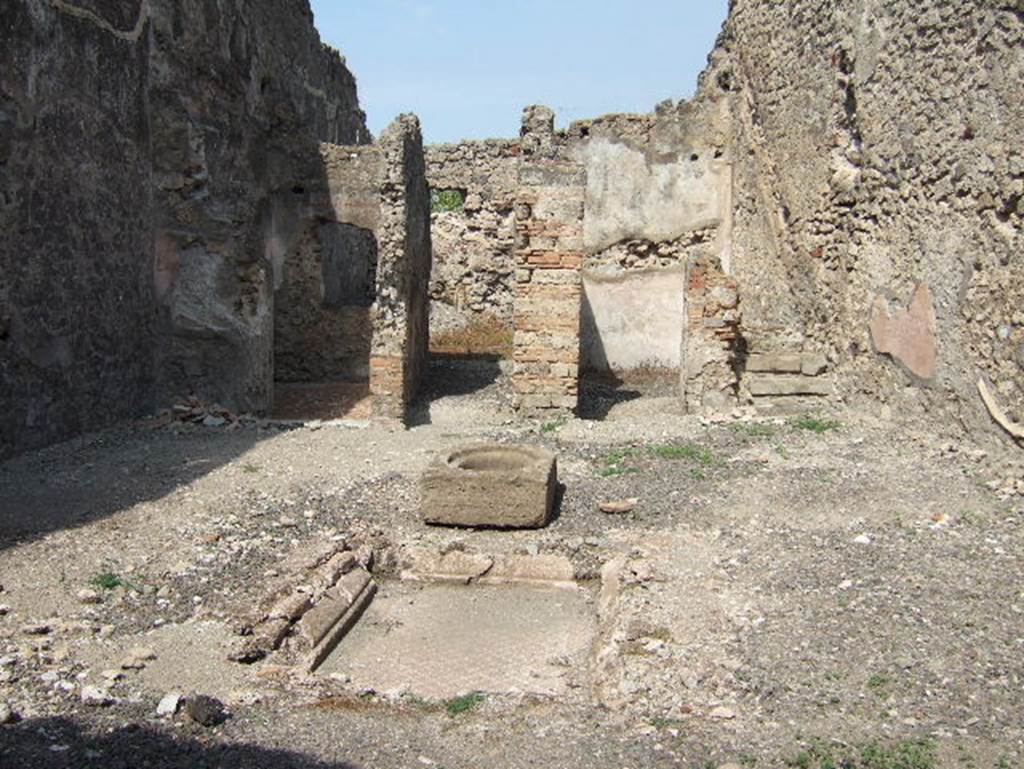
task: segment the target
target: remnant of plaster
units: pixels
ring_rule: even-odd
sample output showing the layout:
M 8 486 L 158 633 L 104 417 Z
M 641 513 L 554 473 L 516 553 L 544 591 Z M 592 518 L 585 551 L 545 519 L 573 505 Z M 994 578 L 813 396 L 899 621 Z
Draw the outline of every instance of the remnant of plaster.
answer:
M 870 327 L 873 344 L 878 352 L 889 355 L 914 375 L 927 381 L 934 377 L 937 365 L 936 318 L 931 292 L 927 285 L 921 284 L 916 288 L 910 303 L 906 309 L 898 308 L 894 311 L 885 297 L 877 296 L 873 304 Z

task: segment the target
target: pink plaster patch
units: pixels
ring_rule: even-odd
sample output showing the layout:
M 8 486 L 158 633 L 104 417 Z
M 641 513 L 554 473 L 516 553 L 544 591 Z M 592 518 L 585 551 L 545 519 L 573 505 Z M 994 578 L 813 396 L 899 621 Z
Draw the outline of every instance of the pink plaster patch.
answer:
M 898 307 L 894 310 L 884 296 L 876 297 L 872 309 L 870 328 L 873 344 L 879 353 L 890 355 L 910 372 L 919 378 L 927 380 L 935 376 L 937 365 L 936 318 L 932 296 L 927 284 L 917 285 L 908 308 Z

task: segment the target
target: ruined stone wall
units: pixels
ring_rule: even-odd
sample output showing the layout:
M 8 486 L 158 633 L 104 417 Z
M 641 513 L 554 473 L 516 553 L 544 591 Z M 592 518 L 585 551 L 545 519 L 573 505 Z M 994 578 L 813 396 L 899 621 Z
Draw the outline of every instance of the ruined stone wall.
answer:
M 520 149 L 518 140 L 486 140 L 428 147 L 426 153 L 428 183 L 432 190 L 457 190 L 465 201 L 460 209 L 451 211 L 435 210 L 432 214 L 434 265 L 431 282 L 431 328 L 434 335 L 469 327 L 494 317 L 511 330 L 514 295 L 515 245 L 514 201 L 517 187 Z
M 49 2 L 0 2 L 0 232 L 0 452 L 0 457 L 15 450 L 36 447 L 115 418 L 139 413 L 151 403 L 153 384 L 152 351 L 155 337 L 149 211 L 151 197 L 147 79 L 149 44 L 143 3 L 105 3 L 93 10 L 110 14 L 104 27 L 93 13 L 63 11 Z
M 317 139 L 359 144 L 368 140 L 353 81 L 338 54 L 323 48 L 313 26 L 307 0 L 87 0 L 4 0 L 0 6 L 0 221 L 5 236 L 0 247 L 0 455 L 39 445 L 134 414 L 189 390 L 242 409 L 267 406 L 271 375 L 271 257 L 289 251 L 302 234 L 292 229 L 291 198 L 298 165 L 314 176 Z
M 418 119 L 412 115 L 401 115 L 381 136 L 379 142 L 383 163 L 381 186 L 381 220 L 378 232 L 379 254 L 370 364 L 370 384 L 375 414 L 404 419 L 407 408 L 417 393 L 425 373 L 429 348 L 429 288 L 431 272 L 430 191 L 427 183 L 421 130 Z
M 588 370 L 610 370 L 624 377 L 636 369 L 676 371 L 686 406 L 695 411 L 721 409 L 735 402 L 737 394 L 738 295 L 724 275 L 731 257 L 732 146 L 727 112 L 718 103 L 663 103 L 650 115 L 612 115 L 573 124 L 569 131 L 574 143 L 574 154 L 586 168 L 587 188 L 584 219 L 583 320 L 581 331 L 582 362 Z
M 516 208 L 516 287 L 514 311 L 514 383 L 517 407 L 522 413 L 535 414 L 553 410 L 573 410 L 577 407 L 581 292 L 580 270 L 583 262 L 583 218 L 587 172 L 574 158 L 568 136 L 554 130 L 554 112 L 544 107 L 533 106 L 524 110 Z
M 992 429 L 975 387 L 980 376 L 991 383 L 996 397 L 1017 421 L 1024 417 L 1024 341 L 1022 236 L 1024 157 L 1020 141 L 1024 125 L 1019 86 L 1024 80 L 1024 14 L 1019 3 L 993 0 L 924 0 L 914 3 L 853 0 L 825 4 L 812 0 L 777 3 L 737 0 L 699 92 L 704 103 L 728 104 L 735 135 L 735 221 L 732 268 L 743 294 L 745 334 L 784 339 L 783 346 L 821 348 L 838 368 L 841 391 L 853 402 L 883 400 L 907 413 L 927 411 L 954 424 Z
M 369 377 L 369 354 L 373 328 L 372 308 L 376 299 L 379 252 L 377 233 L 381 220 L 381 188 L 384 158 L 377 145 L 336 145 L 324 143 L 319 147 L 325 176 L 323 186 L 308 186 L 306 194 L 308 206 L 301 239 L 274 270 L 278 281 L 274 297 L 274 373 L 276 382 L 368 381 Z
M 324 174 L 318 143 L 361 144 L 369 141 L 353 80 L 337 53 L 323 47 L 313 26 L 308 1 L 181 0 L 153 3 L 151 85 L 156 226 L 164 288 L 159 293 L 157 383 L 163 400 L 191 389 L 240 410 L 263 410 L 270 405 L 273 376 L 273 292 L 281 283 L 280 266 L 305 234 L 304 211 L 308 187 L 321 183 Z

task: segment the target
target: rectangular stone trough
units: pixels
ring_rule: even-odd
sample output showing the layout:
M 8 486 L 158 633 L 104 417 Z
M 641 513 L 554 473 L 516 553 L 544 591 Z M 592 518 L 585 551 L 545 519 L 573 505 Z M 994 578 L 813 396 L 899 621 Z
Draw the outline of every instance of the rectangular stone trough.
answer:
M 485 528 L 538 528 L 547 525 L 553 512 L 557 485 L 557 465 L 555 455 L 540 447 L 521 445 L 484 444 L 462 448 L 439 456 L 424 474 L 422 482 L 424 520 L 430 524 L 460 527 Z

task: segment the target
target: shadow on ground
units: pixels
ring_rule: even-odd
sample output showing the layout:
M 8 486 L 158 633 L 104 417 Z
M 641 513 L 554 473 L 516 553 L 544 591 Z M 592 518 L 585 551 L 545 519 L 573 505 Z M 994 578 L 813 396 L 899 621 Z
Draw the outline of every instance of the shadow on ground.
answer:
M 580 387 L 578 415 L 581 419 L 598 421 L 603 420 L 616 405 L 641 398 L 643 394 L 639 389 L 628 385 L 612 371 L 584 371 L 580 379 Z
M 142 502 L 159 499 L 237 459 L 267 436 L 251 426 L 234 429 L 225 427 L 209 428 L 198 425 L 181 426 L 182 434 L 177 434 L 174 427 L 154 429 L 152 422 L 124 423 L 110 430 L 80 437 L 67 442 L 16 457 L 0 464 L 0 551 L 19 543 L 57 530 L 75 528 L 112 515 Z
M 430 405 L 443 398 L 472 395 L 497 383 L 502 376 L 501 357 L 495 354 L 465 354 L 431 353 L 427 372 L 416 401 L 410 410 L 408 422 L 411 427 L 431 424 Z
M 91 767 L 106 769 L 266 769 L 357 769 L 356 765 L 346 761 L 326 762 L 294 752 L 241 744 L 215 744 L 185 735 L 171 735 L 133 723 L 111 731 L 91 731 L 81 723 L 65 718 L 31 719 L 0 730 L 0 764 L 7 769 L 75 769 Z

